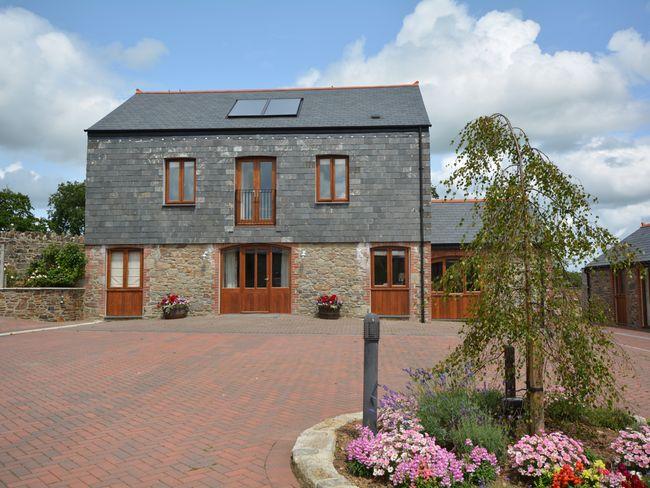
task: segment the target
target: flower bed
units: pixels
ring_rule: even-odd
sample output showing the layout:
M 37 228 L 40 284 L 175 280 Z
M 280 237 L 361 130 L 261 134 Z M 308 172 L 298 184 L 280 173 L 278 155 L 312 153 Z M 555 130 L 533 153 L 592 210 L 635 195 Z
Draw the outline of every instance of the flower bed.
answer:
M 592 442 L 590 436 L 578 439 L 559 431 L 523 436 L 516 420 L 506 418 L 500 409 L 501 397 L 498 391 L 471 387 L 467 384 L 443 385 L 428 378 L 422 381 L 422 373 L 416 373 L 416 384 L 408 395 L 387 390 L 381 400 L 378 415 L 378 430 L 376 434 L 365 428 L 347 426 L 341 430 L 337 466 L 359 486 L 395 486 L 403 488 L 424 488 L 486 486 L 496 481 L 502 486 L 531 486 L 537 488 L 566 488 L 570 486 L 626 488 L 647 488 L 650 463 L 650 427 L 638 425 L 617 432 L 603 427 L 589 426 L 593 436 L 599 438 L 600 442 Z M 615 423 L 626 416 L 615 412 L 604 417 Z

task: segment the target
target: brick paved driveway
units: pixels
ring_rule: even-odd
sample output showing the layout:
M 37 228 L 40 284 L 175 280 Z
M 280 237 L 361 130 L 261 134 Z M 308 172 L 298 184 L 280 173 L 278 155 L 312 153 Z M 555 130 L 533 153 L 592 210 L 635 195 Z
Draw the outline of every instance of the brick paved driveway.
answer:
M 0 486 L 296 486 L 289 468 L 289 451 L 298 433 L 323 418 L 360 409 L 362 344 L 360 321 L 322 321 L 292 316 L 279 317 L 250 315 L 197 318 L 165 322 L 159 321 L 104 322 L 96 325 L 0 337 Z M 430 365 L 443 357 L 457 342 L 457 325 L 448 323 L 427 324 L 385 321 L 382 325 L 380 381 L 398 387 L 406 380 L 400 369 Z M 624 335 L 617 336 L 633 356 L 638 370 L 647 373 L 650 362 L 650 335 L 633 331 L 616 331 Z M 650 415 L 650 380 L 643 374 L 633 380 L 630 397 L 638 411 Z

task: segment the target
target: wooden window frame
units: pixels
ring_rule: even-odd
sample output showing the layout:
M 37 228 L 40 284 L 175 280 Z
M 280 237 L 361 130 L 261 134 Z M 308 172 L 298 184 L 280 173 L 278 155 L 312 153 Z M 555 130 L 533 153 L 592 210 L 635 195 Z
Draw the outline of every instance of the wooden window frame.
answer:
M 349 201 L 350 186 L 349 179 L 349 156 L 339 155 L 319 155 L 316 159 L 316 202 L 321 203 L 348 203 Z M 336 198 L 336 187 L 334 175 L 335 159 L 345 159 L 346 175 L 346 182 L 345 180 L 346 189 L 344 198 Z M 320 172 L 321 160 L 325 160 L 329 158 L 330 172 L 330 198 L 323 198 L 320 194 Z
M 410 281 L 410 250 L 408 247 L 396 246 L 383 246 L 379 247 L 371 248 L 371 289 L 379 290 L 390 289 L 408 289 Z M 405 255 L 405 273 L 406 271 L 405 282 L 403 285 L 397 285 L 393 284 L 392 263 L 392 250 L 404 251 Z M 387 282 L 383 285 L 375 285 L 375 268 L 374 264 L 376 251 L 387 251 Z
M 276 200 L 277 178 L 277 162 L 275 157 L 269 157 L 260 156 L 256 157 L 238 157 L 235 162 L 235 224 L 239 226 L 276 226 L 276 213 L 277 209 Z M 261 191 L 260 184 L 260 163 L 264 162 L 268 162 L 272 163 L 272 214 L 271 219 L 263 220 L 259 217 L 260 209 L 259 198 L 257 198 L 253 204 L 253 215 L 251 220 L 245 220 L 241 219 L 240 200 L 237 195 L 241 190 L 241 167 L 243 162 L 251 162 L 254 164 L 253 169 L 253 188 L 250 190 Z
M 165 158 L 165 205 L 195 205 L 196 201 L 197 180 L 196 173 L 197 169 L 196 158 Z M 169 175 L 169 165 L 173 162 L 179 162 L 179 186 L 178 190 L 179 200 L 171 200 L 169 197 L 170 180 Z M 192 162 L 194 167 L 193 177 L 194 179 L 194 184 L 193 199 L 187 201 L 184 197 L 184 174 L 185 176 L 184 166 L 186 162 Z
M 143 274 L 144 268 L 144 254 L 142 248 L 130 247 L 125 248 L 121 247 L 119 248 L 109 248 L 107 254 L 107 270 L 106 274 L 107 278 L 107 289 L 114 290 L 123 290 L 134 291 L 143 290 L 143 282 L 144 278 Z M 140 254 L 140 283 L 138 287 L 129 287 L 128 284 L 129 269 L 128 264 L 128 256 L 130 251 L 138 251 Z M 121 287 L 111 287 L 111 257 L 114 252 L 123 252 L 122 285 Z

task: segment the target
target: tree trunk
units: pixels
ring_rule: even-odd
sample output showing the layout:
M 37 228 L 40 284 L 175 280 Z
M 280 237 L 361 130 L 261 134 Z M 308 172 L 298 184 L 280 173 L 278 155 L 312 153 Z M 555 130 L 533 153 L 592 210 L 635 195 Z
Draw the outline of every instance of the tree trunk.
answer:
M 526 359 L 527 395 L 529 415 L 529 434 L 538 434 L 544 430 L 544 416 L 543 365 L 543 351 L 539 344 L 534 341 L 529 339 L 526 345 Z

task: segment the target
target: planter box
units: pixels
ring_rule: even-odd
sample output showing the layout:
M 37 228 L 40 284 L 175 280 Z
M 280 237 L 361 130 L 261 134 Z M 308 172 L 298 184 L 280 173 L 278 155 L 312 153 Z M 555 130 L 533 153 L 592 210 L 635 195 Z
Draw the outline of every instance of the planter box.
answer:
M 166 319 L 174 319 L 183 318 L 187 316 L 188 314 L 188 308 L 175 308 L 177 309 L 167 310 L 163 310 L 163 318 Z
M 338 319 L 340 316 L 340 308 L 319 307 L 318 312 L 318 316 L 319 318 L 328 319 Z

